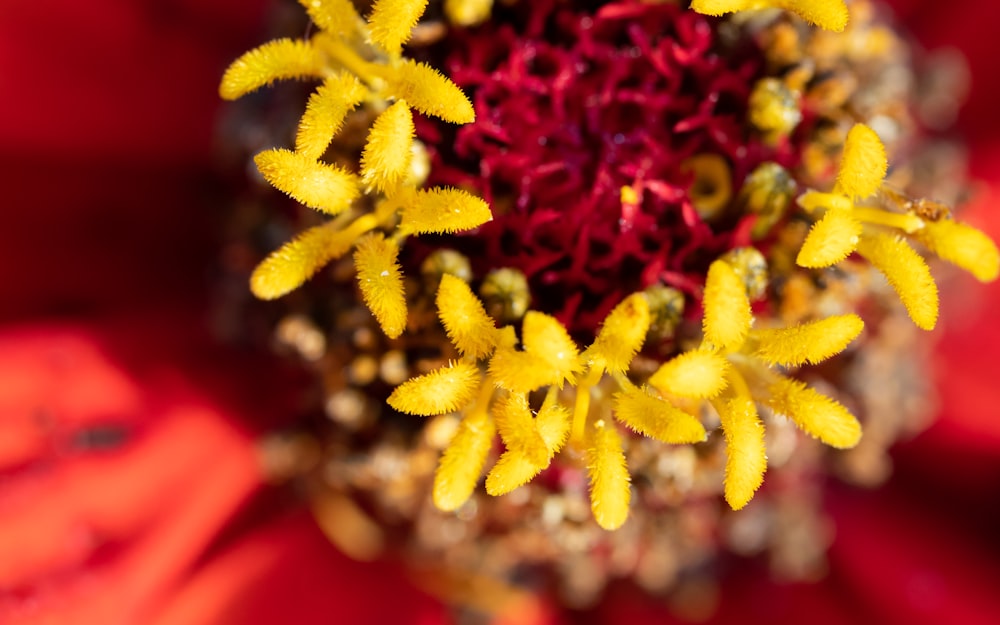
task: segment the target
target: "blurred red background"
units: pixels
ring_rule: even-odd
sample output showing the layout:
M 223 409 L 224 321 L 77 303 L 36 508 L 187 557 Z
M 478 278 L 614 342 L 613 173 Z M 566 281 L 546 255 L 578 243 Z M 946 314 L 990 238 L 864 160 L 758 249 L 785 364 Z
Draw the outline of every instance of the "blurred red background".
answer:
M 446 610 L 418 589 L 397 562 L 354 563 L 330 547 L 305 511 L 261 484 L 252 443 L 255 433 L 294 409 L 296 376 L 264 354 L 220 346 L 205 329 L 209 297 L 207 269 L 215 261 L 227 187 L 213 162 L 212 129 L 220 110 L 216 83 L 228 61 L 263 39 L 266 1 L 6 0 L 0 8 L 0 166 L 4 195 L 0 239 L 0 623 L 102 623 L 434 623 L 446 621 Z M 837 527 L 829 578 L 818 584 L 776 584 L 751 566 L 726 578 L 715 623 L 996 623 L 1000 612 L 1000 497 L 1000 312 L 1000 289 L 961 279 L 947 288 L 935 366 L 943 411 L 934 426 L 895 452 L 896 473 L 886 488 L 869 492 L 833 486 L 827 502 Z M 1000 239 L 1000 122 L 1000 94 L 993 79 L 1000 5 L 983 1 L 895 0 L 898 14 L 928 47 L 957 46 L 968 56 L 975 84 L 959 123 L 971 146 L 973 175 L 989 183 L 964 217 Z M 636 596 L 615 593 L 593 614 L 561 614 L 549 606 L 521 616 L 543 622 L 672 622 L 659 604 Z

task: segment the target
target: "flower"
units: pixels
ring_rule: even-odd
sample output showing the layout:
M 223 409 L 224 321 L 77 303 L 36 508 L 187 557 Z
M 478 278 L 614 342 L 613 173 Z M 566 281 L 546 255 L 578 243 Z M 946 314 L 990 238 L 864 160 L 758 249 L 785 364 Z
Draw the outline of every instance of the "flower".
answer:
M 54 343 L 78 357 L 86 373 L 76 380 L 84 389 L 106 389 L 109 400 L 102 408 L 128 411 L 126 399 L 131 393 L 147 399 L 138 401 L 137 413 L 145 418 L 164 414 L 150 408 L 159 405 L 196 413 L 187 423 L 183 414 L 149 429 L 143 437 L 127 438 L 121 449 L 135 453 L 119 456 L 116 451 L 107 456 L 107 471 L 95 470 L 98 485 L 107 486 L 126 461 L 140 483 L 162 485 L 154 494 L 165 508 L 202 519 L 205 533 L 218 536 L 210 549 L 196 539 L 198 523 L 162 524 L 179 538 L 168 543 L 164 533 L 141 530 L 150 526 L 122 524 L 122 552 L 129 557 L 90 552 L 84 540 L 83 576 L 38 569 L 38 585 L 48 589 L 33 594 L 33 605 L 25 600 L 24 584 L 6 598 L 17 619 L 58 618 L 63 623 L 74 617 L 82 620 L 306 621 L 327 617 L 332 609 L 348 620 L 379 619 L 387 586 L 406 613 L 385 618 L 426 617 L 429 621 L 441 616 L 397 577 L 388 582 L 365 572 L 374 570 L 345 560 L 322 546 L 319 533 L 302 513 L 270 520 L 255 515 L 236 516 L 225 497 L 211 496 L 206 504 L 194 497 L 170 504 L 160 494 L 173 489 L 195 492 L 194 486 L 210 484 L 209 471 L 185 472 L 175 483 L 156 480 L 161 465 L 154 462 L 160 448 L 168 458 L 201 440 L 212 457 L 233 459 L 241 478 L 223 480 L 222 493 L 235 498 L 260 478 L 252 473 L 246 447 L 247 437 L 218 422 L 240 422 L 256 412 L 248 388 L 282 388 L 273 369 L 257 378 L 236 365 L 246 354 L 205 364 L 206 353 L 195 347 L 191 356 L 176 355 L 185 346 L 205 346 L 207 338 L 192 332 L 205 296 L 190 286 L 212 247 L 201 243 L 201 252 L 184 258 L 169 253 L 174 245 L 158 254 L 153 244 L 174 231 L 171 241 L 210 228 L 196 210 L 182 213 L 188 218 L 177 221 L 177 208 L 194 209 L 203 190 L 197 185 L 179 185 L 163 162 L 205 164 L 205 135 L 158 128 L 154 138 L 118 125 L 130 121 L 127 109 L 136 97 L 108 98 L 114 105 L 106 118 L 98 106 L 93 114 L 106 126 L 75 124 L 72 140 L 39 123 L 63 144 L 65 158 L 74 160 L 63 172 L 48 160 L 35 164 L 18 150 L 17 178 L 38 182 L 33 188 L 44 188 L 54 171 L 76 182 L 87 201 L 69 194 L 42 198 L 47 211 L 23 211 L 14 223 L 23 240 L 10 239 L 9 251 L 53 250 L 48 260 L 35 263 L 28 273 L 8 269 L 15 287 L 15 308 L 8 309 L 8 321 L 76 312 L 74 322 L 105 329 L 83 332 L 82 345 L 101 344 L 96 356 L 69 336 L 40 326 L 35 342 L 21 337 L 21 348 L 2 350 L 11 368 L 28 379 L 50 379 L 43 367 L 29 368 L 33 358 Z M 964 375 L 948 377 L 943 388 L 958 390 L 945 405 L 957 412 L 898 456 L 901 465 L 894 488 L 868 496 L 836 490 L 830 495 L 838 523 L 838 541 L 833 545 L 833 582 L 817 586 L 773 586 L 759 577 L 738 574 L 722 590 L 718 622 L 759 617 L 768 621 L 801 620 L 802 615 L 822 614 L 832 622 L 858 622 L 868 614 L 890 621 L 931 622 L 956 614 L 966 622 L 986 621 L 997 610 L 991 589 L 996 575 L 995 563 L 983 557 L 980 537 L 991 536 L 991 510 L 983 513 L 983 493 L 996 488 L 995 428 L 984 407 L 992 404 L 989 387 L 977 386 L 974 380 L 989 381 L 990 348 L 996 349 L 996 333 L 984 324 L 965 334 L 964 340 L 950 334 L 942 347 L 943 354 L 958 357 L 948 361 Z M 153 171 L 129 180 L 125 175 L 114 179 L 115 188 L 129 195 L 158 198 L 150 189 L 175 189 L 176 197 L 160 196 L 140 219 L 131 201 L 109 207 L 105 203 L 110 184 L 98 171 L 73 172 L 85 153 L 80 147 L 113 163 L 115 155 L 133 158 L 147 146 L 147 166 Z M 53 519 L 54 512 L 40 508 L 39 492 L 67 506 L 102 492 L 84 479 L 72 489 L 81 499 L 58 496 L 54 485 L 24 481 L 22 507 L 6 518 L 21 522 L 16 531 L 2 531 L 15 544 L 20 540 L 29 554 L 41 541 L 35 525 L 22 519 Z M 132 27 L 156 24 L 163 28 L 161 15 L 155 22 L 137 18 L 132 8 L 94 10 L 94 34 L 132 33 Z M 663 615 L 649 603 L 627 594 L 615 594 L 601 608 L 606 619 L 657 618 Z M 45 23 L 72 43 L 72 33 L 81 33 L 79 19 L 68 26 L 58 11 L 22 8 L 27 25 Z M 95 253 L 91 237 L 108 236 L 91 222 L 94 215 L 113 217 L 126 234 Z M 106 501 L 110 517 L 124 518 L 123 511 L 150 513 L 140 495 L 122 490 L 124 502 Z M 31 232 L 53 237 L 52 212 L 76 226 L 56 239 L 65 245 L 46 245 Z M 158 574 L 155 555 L 183 553 L 186 563 L 169 576 Z M 87 450 L 116 439 L 118 432 L 82 427 Z M 154 374 L 140 375 L 158 366 L 190 382 L 157 386 Z M 25 135 L 21 124 L 5 125 L 5 141 L 12 153 Z M 227 386 L 226 379 L 238 387 L 230 396 L 243 399 L 234 403 L 203 399 Z M 313 593 L 286 582 L 303 571 L 317 584 Z M 50 93 L 49 81 L 60 73 L 39 72 L 46 82 L 14 91 Z M 33 32 L 12 20 L 7 45 L 24 45 L 17 33 Z M 144 606 L 142 616 L 124 614 L 122 597 Z M 121 575 L 102 579 L 99 568 L 102 562 L 116 566 Z M 29 405 L 58 394 L 44 389 L 27 396 Z M 43 137 L 31 135 L 32 146 L 58 154 L 58 144 L 35 143 Z M 985 175 L 993 160 L 986 152 L 976 164 Z M 27 205 L 34 198 L 13 190 L 15 205 Z M 230 597 L 239 597 L 239 608 L 219 603 Z M 91 612 L 83 606 L 103 605 L 108 612 Z M 936 27 L 948 31 L 948 19 L 936 19 Z M 232 53 L 239 45 L 212 56 L 222 63 L 224 54 Z M 134 579 L 147 593 L 122 583 Z M 216 535 L 216 528 L 227 524 L 227 535 Z M 983 137 L 990 138 L 991 126 L 984 122 Z M 94 339 L 95 334 L 119 337 L 117 340 Z M 790 606 L 787 612 L 774 612 L 776 604 Z M 167 311 L 156 321 L 152 308 Z M 121 49 L 111 49 L 107 55 L 118 58 Z M 151 301 L 146 305 L 136 301 L 138 294 Z M 113 604 L 104 590 L 114 588 Z M 201 84 L 208 85 L 215 79 L 205 75 Z M 205 128 L 205 114 L 194 127 Z M 157 606 L 171 603 L 175 613 Z M 195 108 L 209 110 L 207 99 Z M 83 240 L 80 229 L 93 228 Z M 43 451 L 42 465 L 53 457 Z M 994 302 L 995 289 L 984 292 Z M 198 8 L 196 16 L 216 5 Z M 91 175 L 102 183 L 91 187 Z M 46 12 L 44 20 L 30 11 Z M 237 413 L 228 420 L 218 414 Z M 102 354 L 120 355 L 107 361 Z M 67 474 L 80 470 L 67 465 Z M 76 591 L 67 582 L 77 581 Z

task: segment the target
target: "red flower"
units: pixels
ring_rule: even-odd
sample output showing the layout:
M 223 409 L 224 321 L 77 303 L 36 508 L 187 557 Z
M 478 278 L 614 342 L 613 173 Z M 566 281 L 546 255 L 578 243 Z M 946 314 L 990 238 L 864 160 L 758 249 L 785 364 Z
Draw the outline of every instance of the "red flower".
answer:
M 7 182 L 0 282 L 4 286 L 0 336 L 0 623 L 200 623 L 441 622 L 445 611 L 393 563 L 359 564 L 336 552 L 295 500 L 261 484 L 253 438 L 279 415 L 293 414 L 297 381 L 279 363 L 215 343 L 205 328 L 208 297 L 203 271 L 214 259 L 223 183 L 213 172 L 210 146 L 218 76 L 228 61 L 258 40 L 264 4 L 225 0 L 148 3 L 8 1 L 0 27 L 0 163 Z M 971 287 L 961 275 L 946 292 L 937 362 L 942 418 L 917 439 L 898 448 L 895 475 L 886 488 L 868 493 L 831 485 L 827 501 L 837 526 L 829 577 L 821 583 L 781 585 L 762 577 L 752 564 L 726 574 L 713 623 L 988 623 L 1000 612 L 1000 549 L 995 530 L 1000 522 L 1000 424 L 995 366 L 1000 348 L 1000 288 Z M 997 5 L 972 1 L 961 8 L 928 0 L 895 0 L 900 14 L 930 46 L 961 46 L 977 80 L 960 124 L 971 141 L 973 175 L 994 183 L 963 216 L 998 238 L 1000 222 L 992 205 L 1000 190 L 1000 126 L 994 113 L 1000 98 L 991 81 Z M 664 607 L 624 591 L 611 593 L 596 613 L 563 615 L 543 609 L 519 617 L 558 622 L 665 622 Z

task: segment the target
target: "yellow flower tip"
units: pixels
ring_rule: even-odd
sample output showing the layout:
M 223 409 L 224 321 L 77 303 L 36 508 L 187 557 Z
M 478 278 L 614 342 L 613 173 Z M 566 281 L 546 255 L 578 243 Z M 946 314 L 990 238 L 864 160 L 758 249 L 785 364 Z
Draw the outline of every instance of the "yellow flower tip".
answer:
M 734 511 L 742 509 L 751 499 L 762 483 L 767 463 L 763 426 L 759 420 L 754 402 L 749 397 L 736 397 L 719 404 L 719 412 L 725 439 L 727 456 L 724 483 L 724 498 Z
M 362 181 L 368 188 L 383 192 L 396 187 L 409 174 L 412 157 L 412 148 L 415 132 L 411 111 L 405 100 L 399 100 L 390 106 L 378 116 L 372 125 L 361 158 Z
M 576 376 L 583 368 L 576 345 L 569 335 L 565 327 L 554 317 L 535 311 L 527 311 L 522 324 L 522 341 L 525 347 L 525 352 L 543 361 L 550 369 L 552 378 L 549 384 L 561 385 L 565 381 L 572 383 Z
M 424 0 L 376 0 L 368 19 L 371 41 L 391 55 L 397 56 L 401 53 L 402 45 L 409 40 L 412 31 L 423 14 L 428 2 Z
M 828 267 L 843 260 L 855 250 L 863 228 L 862 224 L 847 211 L 837 209 L 827 210 L 822 218 L 812 226 L 796 258 L 796 264 L 803 267 L 812 268 Z
M 720 16 L 725 14 L 748 9 L 754 4 L 752 0 L 692 0 L 690 8 L 696 12 L 705 15 L 716 16 Z
M 299 287 L 330 261 L 345 254 L 354 242 L 353 233 L 339 232 L 330 223 L 310 228 L 275 251 L 257 266 L 251 276 L 250 287 L 253 294 L 260 299 L 269 300 L 276 299 L 294 290 Z
M 794 13 L 805 20 L 827 30 L 838 32 L 843 31 L 847 24 L 849 17 L 847 8 L 843 0 L 692 0 L 691 9 L 701 14 L 717 16 L 738 11 L 775 7 L 784 9 Z
M 744 343 L 752 321 L 750 303 L 744 283 L 732 266 L 721 260 L 716 260 L 709 267 L 703 299 L 704 310 L 703 327 L 705 339 L 717 349 L 730 349 L 738 347 Z
M 449 21 L 453 24 L 465 27 L 470 27 L 484 23 L 490 17 L 494 0 L 445 0 L 444 5 L 444 11 Z
M 1000 271 L 1000 254 L 996 245 L 985 233 L 971 226 L 948 219 L 944 219 L 934 222 L 927 222 L 925 228 L 920 232 L 918 237 L 928 248 L 942 259 L 970 272 L 980 282 L 990 282 L 996 280 Z
M 821 28 L 839 33 L 845 29 L 849 20 L 849 12 L 844 0 L 780 0 L 774 4 L 794 13 L 803 19 Z
M 480 198 L 460 189 L 436 187 L 428 190 L 419 190 L 404 199 L 399 229 L 406 234 L 449 233 L 470 230 L 492 220 L 492 213 L 488 204 Z
M 613 425 L 600 420 L 594 424 L 588 437 L 586 452 L 586 460 L 590 486 L 591 509 L 597 523 L 606 530 L 614 530 L 620 527 L 627 519 L 631 494 L 630 489 L 630 479 L 626 466 L 621 437 Z
M 727 386 L 726 375 L 730 365 L 726 358 L 714 351 L 696 349 L 684 353 L 663 364 L 649 379 L 649 384 L 661 392 L 683 397 L 702 398 L 710 398 L 718 396 Z
M 636 353 L 641 349 L 650 325 L 650 314 L 648 302 L 644 294 L 635 292 L 618 304 L 606 317 L 593 344 L 587 351 L 594 364 L 612 373 L 625 373 Z
M 444 511 L 454 511 L 461 507 L 471 496 L 479 479 L 493 443 L 495 428 L 493 421 L 486 411 L 474 411 L 463 418 L 454 437 L 442 455 L 434 479 L 432 490 L 432 498 L 436 507 Z
M 533 463 L 526 455 L 514 450 L 509 450 L 503 453 L 488 475 L 485 484 L 488 494 L 495 496 L 506 494 L 527 483 L 548 466 L 552 458 L 564 445 L 568 435 L 570 423 L 569 414 L 565 408 L 558 404 L 554 394 L 550 393 L 541 407 L 535 420 L 540 435 L 548 452 L 546 457 L 541 463 Z
M 270 149 L 255 155 L 254 161 L 263 177 L 273 186 L 304 205 L 331 215 L 339 214 L 349 207 L 359 194 L 358 182 L 355 176 L 339 168 L 319 162 L 307 156 L 283 149 Z
M 357 13 L 351 0 L 299 0 L 300 4 L 304 7 L 312 20 L 321 29 L 332 34 L 345 34 L 350 32 L 360 23 L 360 17 Z
M 494 409 L 494 417 L 500 436 L 508 450 L 514 451 L 522 455 L 534 465 L 543 465 L 548 459 L 548 449 L 539 431 L 532 413 L 527 401 L 527 395 L 509 393 L 496 402 Z
M 408 380 L 394 389 L 387 401 L 392 408 L 403 413 L 421 416 L 432 416 L 457 411 L 469 404 L 479 387 L 482 377 L 479 368 L 473 364 L 465 362 L 457 362 Z
M 845 142 L 842 160 L 839 168 L 834 192 L 848 196 L 855 200 L 871 196 L 877 191 L 885 177 L 888 163 L 883 143 L 872 129 L 863 124 L 856 124 L 849 132 Z
M 534 463 L 521 453 L 511 450 L 506 450 L 499 458 L 497 462 L 487 475 L 485 482 L 485 491 L 492 496 L 499 496 L 507 494 L 529 482 L 540 473 L 543 468 Z
M 306 110 L 301 119 L 296 134 L 296 152 L 313 159 L 318 159 L 324 154 L 332 139 L 340 130 L 348 113 L 364 100 L 366 91 L 358 79 L 348 73 L 339 73 L 326 79 L 322 85 L 308 99 Z
M 844 406 L 832 399 L 821 394 L 797 380 L 783 379 L 771 386 L 767 403 L 775 412 L 789 417 L 801 429 L 808 434 L 835 448 L 845 449 L 853 447 L 859 442 L 862 433 L 860 423 Z
M 219 96 L 226 100 L 234 100 L 261 87 L 272 84 L 275 80 L 290 79 L 320 76 L 323 69 L 322 57 L 316 49 L 307 41 L 284 38 L 268 42 L 243 54 L 226 69 L 219 86 Z
M 860 334 L 864 327 L 864 323 L 858 315 L 851 313 L 831 317 L 791 327 L 756 331 L 756 337 L 759 343 L 756 354 L 770 364 L 786 366 L 798 366 L 805 363 L 815 364 L 823 361 L 841 352 Z
M 614 416 L 625 425 L 639 434 L 670 444 L 698 443 L 706 440 L 707 434 L 702 424 L 694 417 L 678 409 L 669 403 L 651 394 L 648 388 L 641 388 L 632 387 L 613 396 Z
M 861 237 L 857 251 L 882 273 L 899 296 L 910 317 L 919 328 L 930 331 L 935 327 L 939 310 L 939 297 L 937 288 L 926 262 L 908 243 L 900 238 L 884 234 Z
M 373 314 L 387 337 L 396 338 L 401 335 L 406 326 L 407 310 L 403 282 L 399 265 L 397 264 L 398 246 L 393 240 L 385 239 L 381 234 L 371 234 L 362 238 L 357 245 L 354 258 L 359 286 L 366 304 Z
M 450 340 L 462 354 L 478 359 L 488 356 L 495 348 L 499 337 L 493 320 L 486 312 L 480 300 L 475 296 L 467 283 L 451 274 L 443 274 L 436 296 L 438 314 Z
M 561 383 L 561 378 L 545 360 L 535 355 L 501 345 L 495 352 L 489 362 L 488 370 L 491 377 L 498 387 L 516 393 L 530 392 L 544 386 Z
M 434 116 L 451 123 L 464 124 L 475 121 L 475 112 L 471 102 L 456 84 L 436 70 L 428 65 L 404 58 L 395 68 L 388 82 L 388 91 L 397 98 L 404 99 L 412 106 L 423 114 Z

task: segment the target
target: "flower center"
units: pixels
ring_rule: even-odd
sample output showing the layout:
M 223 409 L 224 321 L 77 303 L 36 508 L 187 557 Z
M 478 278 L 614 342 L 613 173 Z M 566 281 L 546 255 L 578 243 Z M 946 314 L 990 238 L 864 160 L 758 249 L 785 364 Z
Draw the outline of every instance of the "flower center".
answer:
M 702 283 L 709 262 L 730 248 L 747 244 L 747 230 L 726 210 L 732 191 L 759 164 L 767 159 L 788 166 L 798 158 L 788 143 L 772 148 L 750 133 L 745 122 L 751 86 L 764 70 L 761 52 L 744 38 L 741 50 L 719 51 L 725 45 L 705 17 L 671 4 L 608 3 L 595 12 L 542 2 L 520 4 L 495 16 L 486 27 L 452 33 L 443 66 L 475 103 L 478 118 L 449 137 L 440 125 L 425 124 L 417 131 L 433 150 L 432 183 L 471 187 L 491 204 L 494 218 L 474 235 L 447 242 L 471 257 L 476 276 L 500 267 L 515 267 L 528 277 L 533 308 L 554 314 L 576 334 L 592 334 L 597 323 L 626 295 L 660 281 L 690 293 Z

